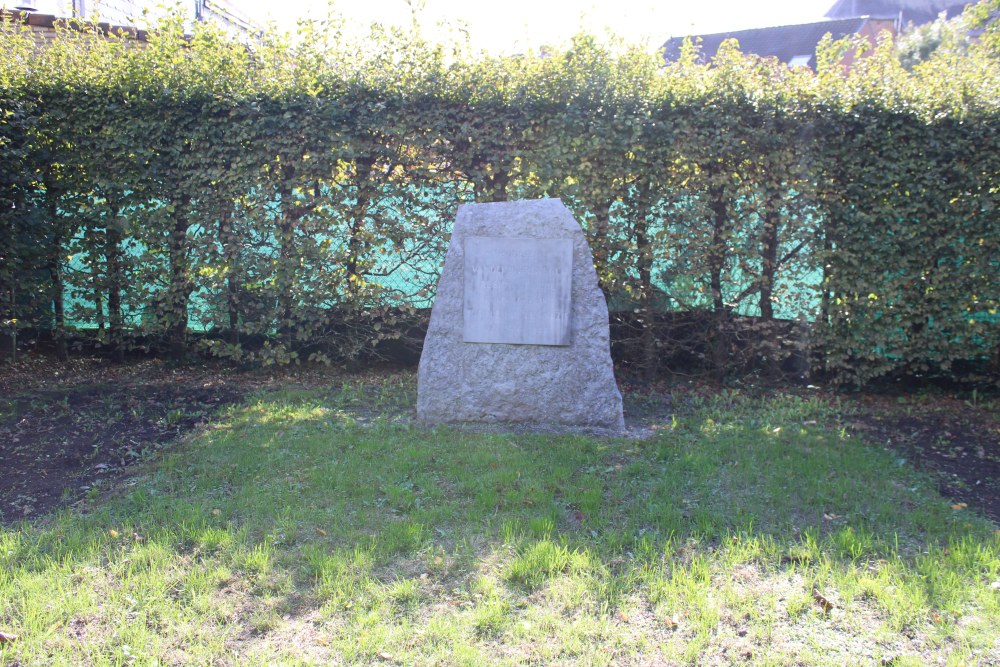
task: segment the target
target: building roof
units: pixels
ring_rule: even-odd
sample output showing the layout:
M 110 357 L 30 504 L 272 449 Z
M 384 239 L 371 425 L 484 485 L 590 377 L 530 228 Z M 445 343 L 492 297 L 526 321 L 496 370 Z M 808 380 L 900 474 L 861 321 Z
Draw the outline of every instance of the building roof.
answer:
M 765 57 L 775 57 L 785 63 L 815 67 L 815 53 L 817 45 L 828 32 L 835 40 L 857 33 L 869 19 L 866 17 L 816 22 L 812 23 L 745 30 L 694 36 L 701 41 L 702 60 L 707 61 L 714 57 L 722 43 L 728 39 L 736 39 L 742 52 L 755 54 Z M 685 36 L 669 39 L 663 46 L 664 58 L 669 62 L 678 61 Z
M 202 0 L 202 20 L 211 17 L 222 24 L 222 27 L 239 30 L 258 35 L 262 33 L 262 28 L 234 3 L 227 0 Z
M 837 0 L 825 16 L 831 19 L 837 19 L 862 16 L 871 16 L 898 19 L 902 17 L 901 25 L 909 23 L 920 25 L 934 21 L 941 12 L 946 12 L 949 18 L 961 13 L 965 5 L 972 4 L 972 0 Z
M 57 27 L 81 29 L 81 24 L 56 15 L 0 8 L 0 20 L 24 24 L 29 26 L 36 38 L 37 43 L 41 45 L 55 36 Z M 98 30 L 106 34 L 124 35 L 142 42 L 146 42 L 149 33 L 132 25 L 117 25 L 102 21 L 92 25 Z
M 172 6 L 160 0 L 31 0 L 27 2 L 16 2 L 12 0 L 0 0 L 0 6 L 31 5 L 36 9 L 20 12 L 31 17 L 27 22 L 34 27 L 46 23 L 50 26 L 61 19 L 76 17 L 90 21 L 99 20 L 101 25 L 115 28 L 138 29 L 142 33 L 170 11 L 178 8 L 186 19 L 186 26 L 189 30 L 192 22 L 212 22 L 233 35 L 245 34 L 259 35 L 262 29 L 257 25 L 230 0 L 185 0 Z M 11 13 L 17 11 L 8 9 Z

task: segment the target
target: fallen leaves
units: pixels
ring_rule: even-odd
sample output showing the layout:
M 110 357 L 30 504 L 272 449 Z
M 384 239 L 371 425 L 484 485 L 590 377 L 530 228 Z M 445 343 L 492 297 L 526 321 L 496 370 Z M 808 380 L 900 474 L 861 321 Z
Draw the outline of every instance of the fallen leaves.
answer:
M 822 595 L 817 588 L 813 588 L 812 593 L 813 599 L 817 605 L 818 605 L 823 609 L 824 613 L 828 613 L 835 608 L 835 605 Z
M 18 635 L 11 634 L 0 630 L 0 644 L 8 643 L 12 643 L 18 640 Z
M 967 503 L 961 502 L 953 504 L 952 503 L 951 508 L 954 510 L 963 510 L 967 508 L 968 507 Z

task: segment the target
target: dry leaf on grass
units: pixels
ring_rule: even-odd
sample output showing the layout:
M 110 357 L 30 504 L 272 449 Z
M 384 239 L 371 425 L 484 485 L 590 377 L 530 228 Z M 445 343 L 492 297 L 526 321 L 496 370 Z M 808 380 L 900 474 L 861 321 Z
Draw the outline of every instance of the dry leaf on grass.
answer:
M 11 634 L 1 631 L 0 632 L 0 644 L 8 643 L 16 641 L 18 639 L 18 635 Z
M 812 594 L 814 601 L 822 608 L 825 613 L 829 613 L 835 606 L 826 598 L 817 590 L 819 589 L 813 588 Z

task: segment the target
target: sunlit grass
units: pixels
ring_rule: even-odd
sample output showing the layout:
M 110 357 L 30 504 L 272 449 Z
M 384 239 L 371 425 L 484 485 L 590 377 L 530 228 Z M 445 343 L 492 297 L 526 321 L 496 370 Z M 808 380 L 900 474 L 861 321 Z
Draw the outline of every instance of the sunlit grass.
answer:
M 412 380 L 404 377 L 314 391 L 286 391 L 259 396 L 161 456 L 111 497 L 95 499 L 84 513 L 63 512 L 45 521 L 0 529 L 0 629 L 20 637 L 0 647 L 0 665 L 99 664 L 312 664 L 385 662 L 403 664 L 615 664 L 727 662 L 765 664 L 985 663 L 999 660 L 1000 539 L 993 525 L 937 496 L 929 482 L 885 451 L 851 439 L 838 427 L 836 410 L 819 401 L 781 396 L 756 400 L 732 393 L 701 401 L 658 425 L 657 436 L 645 441 L 481 433 L 415 427 L 403 418 L 413 401 Z

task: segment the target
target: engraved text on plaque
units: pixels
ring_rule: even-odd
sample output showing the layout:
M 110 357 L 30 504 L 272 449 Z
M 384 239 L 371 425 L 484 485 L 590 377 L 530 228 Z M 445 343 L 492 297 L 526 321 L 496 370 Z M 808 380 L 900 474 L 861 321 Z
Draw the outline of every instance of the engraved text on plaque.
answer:
M 464 342 L 565 346 L 570 345 L 570 331 L 573 248 L 571 239 L 508 238 L 473 236 L 464 240 Z

